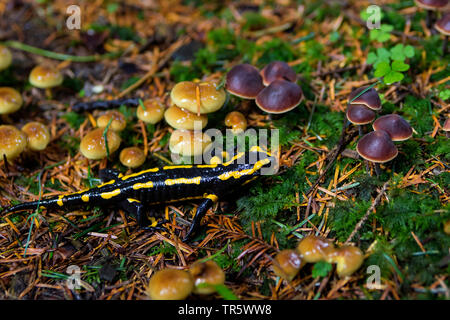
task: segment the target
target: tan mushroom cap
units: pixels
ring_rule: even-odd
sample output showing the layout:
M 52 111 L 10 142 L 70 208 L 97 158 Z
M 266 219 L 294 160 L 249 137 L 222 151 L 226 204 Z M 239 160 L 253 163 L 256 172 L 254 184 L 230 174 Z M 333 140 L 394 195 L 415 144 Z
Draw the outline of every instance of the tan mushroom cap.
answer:
M 231 128 L 232 132 L 236 134 L 245 131 L 247 127 L 247 120 L 244 115 L 240 112 L 236 111 L 231 111 L 233 112 L 228 113 L 225 118 L 225 124 L 226 126 Z
M 444 222 L 444 232 L 449 235 L 450 235 L 450 220 L 448 220 Z
M 13 160 L 19 156 L 23 152 L 26 147 L 27 141 L 26 135 L 15 127 L 10 125 L 0 125 L 0 161 L 4 160 L 4 156 L 6 156 L 7 160 Z
M 446 7 L 448 3 L 448 0 L 415 0 L 416 5 L 427 10 L 440 10 Z
M 450 131 L 450 118 L 447 118 L 445 122 L 444 121 L 443 130 L 447 132 Z
M 301 88 L 298 84 L 284 80 L 279 79 L 274 81 L 268 86 L 263 89 L 257 96 L 255 101 L 258 107 L 265 112 L 275 114 L 279 114 L 287 112 L 293 109 L 299 105 L 303 98 L 303 94 Z
M 283 79 L 292 82 L 296 82 L 297 78 L 296 72 L 285 62 L 281 61 L 273 61 L 267 65 L 262 69 L 260 73 L 262 77 L 264 86 L 267 86 L 274 81 L 278 79 Z
M 336 249 L 334 253 L 331 257 L 331 262 L 337 264 L 336 269 L 337 273 L 339 277 L 344 277 L 349 276 L 355 272 L 362 264 L 364 260 L 364 256 L 362 251 L 358 247 L 350 246 L 343 246 L 337 249 Z
M 150 279 L 146 292 L 152 300 L 182 300 L 188 297 L 191 293 L 194 287 L 193 279 L 190 273 L 182 270 L 172 269 L 164 269 L 156 272 Z
M 112 119 L 109 129 L 110 129 L 117 132 L 123 131 L 126 127 L 127 123 L 125 117 L 121 112 L 114 110 L 113 111 L 109 111 L 105 113 L 97 118 L 97 126 L 100 128 L 106 128 L 110 120 Z
M 396 114 L 389 114 L 380 117 L 374 122 L 372 126 L 375 131 L 384 131 L 388 133 L 392 141 L 403 141 L 408 139 L 413 135 L 413 131 L 409 123 L 405 119 L 400 116 Z
M 450 36 L 450 13 L 446 13 L 443 17 L 436 22 L 435 27 L 439 32 L 447 36 Z
M 171 106 L 165 111 L 164 116 L 167 123 L 174 128 L 176 129 L 195 130 L 193 129 L 199 130 L 203 129 L 207 125 L 208 119 L 206 115 L 198 115 L 196 114 L 175 106 Z
M 12 113 L 18 110 L 22 106 L 23 102 L 23 100 L 21 94 L 16 90 L 12 88 L 8 87 L 0 87 L 0 114 L 7 114 Z
M 88 159 L 97 160 L 105 158 L 107 155 L 107 151 L 105 141 L 103 134 L 105 129 L 100 128 L 96 128 L 84 136 L 80 144 L 80 150 L 83 155 Z M 106 136 L 108 145 L 108 149 L 110 154 L 114 153 L 120 147 L 121 139 L 116 132 L 112 130 L 108 130 Z
M 175 85 L 171 92 L 171 101 L 177 106 L 185 109 L 193 113 L 205 114 L 214 112 L 221 108 L 225 102 L 226 94 L 223 89 L 217 89 L 217 84 L 214 82 L 199 82 L 183 81 L 185 82 L 180 82 Z
M 398 153 L 398 149 L 392 141 L 388 133 L 380 130 L 381 131 L 373 131 L 363 136 L 358 142 L 356 150 L 361 157 L 369 161 L 376 163 L 382 163 L 387 162 L 395 158 Z
M 27 135 L 28 148 L 34 151 L 41 151 L 45 149 L 50 141 L 50 133 L 46 126 L 39 122 L 29 122 L 23 126 L 21 130 Z
M 312 263 L 325 260 L 326 261 L 328 260 L 330 255 L 334 252 L 334 245 L 328 240 L 324 238 L 312 235 L 309 235 L 301 240 L 297 246 L 297 250 L 301 255 L 305 262 Z
M 154 124 L 155 124 L 162 120 L 164 116 L 164 111 L 165 107 L 164 106 L 161 102 L 156 99 L 148 99 L 143 102 L 144 106 L 144 108 L 141 107 L 143 106 L 138 106 L 136 112 L 138 119 L 139 119 L 147 123 Z
M 349 96 L 349 104 L 360 104 L 364 105 L 373 110 L 378 110 L 382 109 L 381 100 L 377 92 L 374 88 L 371 88 L 366 91 L 361 95 L 357 97 L 360 93 L 367 89 L 370 86 L 364 86 L 359 88 L 352 91 Z M 358 97 L 355 99 L 353 98 Z
M 178 154 L 182 156 L 197 156 L 208 150 L 212 145 L 211 137 L 205 133 L 198 131 L 184 130 L 178 129 L 173 131 L 169 140 L 169 148 L 172 153 Z
M 272 263 L 272 267 L 275 274 L 280 277 L 289 281 L 291 281 L 298 273 L 302 266 L 302 259 L 299 253 L 294 250 L 290 249 L 286 249 L 277 253 Z
M 263 80 L 258 70 L 253 66 L 249 64 L 240 64 L 235 66 L 227 73 L 226 78 L 226 82 L 225 86 L 227 91 L 232 94 L 239 97 L 246 99 L 255 99 L 259 92 L 264 89 Z
M 121 163 L 125 166 L 129 168 L 136 168 L 140 166 L 144 163 L 146 158 L 144 152 L 141 148 L 137 147 L 128 147 L 123 149 L 120 153 L 119 158 Z
M 349 104 L 347 108 L 346 115 L 348 120 L 352 123 L 358 125 L 362 125 L 370 123 L 375 120 L 376 116 L 375 112 L 364 105 L 362 104 Z
M 210 294 L 216 292 L 214 285 L 223 285 L 225 281 L 225 274 L 218 264 L 211 260 L 204 262 L 197 262 L 192 265 L 189 270 L 194 280 L 194 288 L 193 292 L 199 294 Z
M 7 68 L 11 65 L 12 59 L 12 55 L 10 51 L 7 47 L 3 46 L 0 45 L 0 71 L 1 71 Z
M 44 89 L 55 87 L 60 85 L 63 81 L 63 77 L 60 71 L 56 68 L 48 66 L 43 65 L 39 65 L 34 67 L 31 72 L 29 76 L 29 81 L 33 86 Z

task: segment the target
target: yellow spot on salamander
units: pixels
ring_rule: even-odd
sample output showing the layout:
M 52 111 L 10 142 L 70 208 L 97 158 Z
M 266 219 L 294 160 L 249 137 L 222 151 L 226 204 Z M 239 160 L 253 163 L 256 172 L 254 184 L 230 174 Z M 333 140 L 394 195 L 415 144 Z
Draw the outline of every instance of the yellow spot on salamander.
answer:
M 205 194 L 204 197 L 205 198 L 212 200 L 213 202 L 217 202 L 218 201 L 218 197 L 216 195 L 212 194 Z
M 163 169 L 164 170 L 177 169 L 182 168 L 186 168 L 186 169 L 194 167 L 191 165 L 177 165 L 175 166 L 164 166 Z
M 250 152 L 259 152 L 267 154 L 268 156 L 272 156 L 271 155 L 268 151 L 263 150 L 261 147 L 257 146 L 254 146 L 250 148 Z
M 101 187 L 115 183 L 115 180 L 111 180 L 109 181 L 104 183 L 97 186 L 95 187 L 100 188 L 101 188 Z
M 135 202 L 139 203 L 142 202 L 136 199 L 130 198 L 129 198 L 126 200 L 130 203 L 134 203 Z
M 165 180 L 165 184 L 167 185 L 184 184 L 200 184 L 201 178 L 201 176 L 193 178 L 186 179 L 188 178 L 170 179 Z
M 89 194 L 83 194 L 81 197 L 82 201 L 85 202 L 89 202 Z
M 111 199 L 111 198 L 116 196 L 120 194 L 121 192 L 121 190 L 119 189 L 115 189 L 115 190 L 108 192 L 101 193 L 101 197 L 104 199 Z
M 198 165 L 197 164 L 197 168 L 215 168 L 219 165 L 216 163 L 211 163 L 213 164 Z
M 57 203 L 59 206 L 63 206 L 63 200 L 62 200 L 64 197 L 64 195 L 60 195 L 58 198 Z
M 145 183 L 137 183 L 133 185 L 133 189 L 136 190 L 143 188 L 152 188 L 153 186 L 153 182 L 151 181 L 149 181 Z
M 252 174 L 261 168 L 261 167 L 270 162 L 270 160 L 268 159 L 263 159 L 261 160 L 256 162 L 253 168 L 239 171 L 234 171 L 225 173 L 218 176 L 219 179 L 223 180 L 227 180 L 231 178 L 232 177 L 236 179 L 238 179 L 243 176 L 251 175 Z
M 146 173 L 154 172 L 158 172 L 159 170 L 159 168 L 152 168 L 150 169 L 144 170 L 136 173 L 125 176 L 124 176 L 120 179 L 125 180 L 126 180 L 130 178 L 140 176 Z

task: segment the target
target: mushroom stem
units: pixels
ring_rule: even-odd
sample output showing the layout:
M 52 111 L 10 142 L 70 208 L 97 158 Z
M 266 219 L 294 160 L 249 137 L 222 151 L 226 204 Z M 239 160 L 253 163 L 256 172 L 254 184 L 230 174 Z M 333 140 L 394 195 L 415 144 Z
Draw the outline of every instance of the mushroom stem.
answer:
M 97 109 L 110 109 L 119 107 L 122 105 L 126 105 L 130 106 L 135 107 L 139 106 L 139 98 L 131 98 L 127 99 L 119 99 L 109 100 L 105 101 L 101 100 L 89 102 L 79 102 L 72 106 L 72 110 L 76 112 L 90 111 Z
M 47 100 L 52 100 L 52 92 L 50 88 L 46 88 L 45 91 L 45 93 Z
M 375 163 L 375 171 L 378 178 L 381 174 L 381 169 L 379 163 Z
M 360 138 L 362 136 L 364 132 L 363 133 L 363 129 L 361 125 L 358 125 L 358 130 Z
M 426 24 L 427 28 L 431 29 L 431 27 L 432 15 L 431 10 L 425 10 L 427 11 L 426 20 Z

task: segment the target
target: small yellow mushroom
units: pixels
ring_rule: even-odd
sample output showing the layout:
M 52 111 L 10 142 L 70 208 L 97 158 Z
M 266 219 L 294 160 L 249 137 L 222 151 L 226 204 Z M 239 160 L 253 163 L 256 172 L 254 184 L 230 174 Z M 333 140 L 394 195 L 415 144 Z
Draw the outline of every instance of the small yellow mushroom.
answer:
M 111 122 L 109 129 L 110 129 L 117 132 L 123 131 L 126 127 L 127 123 L 125 117 L 121 112 L 113 110 L 115 111 L 109 111 L 98 117 L 97 122 L 97 126 L 100 128 L 106 128 L 106 127 L 111 119 L 112 118 L 113 119 Z
M 197 262 L 192 265 L 189 270 L 194 280 L 194 293 L 201 294 L 210 294 L 216 291 L 214 286 L 219 285 L 223 285 L 225 281 L 225 274 L 221 268 L 217 264 L 217 263 L 211 260 L 204 262 Z
M 144 152 L 141 148 L 137 147 L 127 147 L 129 148 L 124 148 L 120 153 L 120 162 L 125 166 L 131 168 L 136 168 L 140 166 L 144 163 L 146 158 Z
M 162 120 L 164 116 L 164 106 L 161 102 L 156 99 L 148 99 L 143 102 L 144 106 L 144 109 L 142 106 L 138 106 L 136 111 L 138 119 L 139 119 L 147 123 L 155 124 Z
M 225 118 L 225 124 L 227 127 L 231 127 L 231 129 L 234 134 L 238 134 L 246 130 L 247 126 L 247 121 L 245 117 L 242 113 L 237 111 L 233 111 L 233 112 L 228 113 Z
M 194 287 L 194 282 L 190 273 L 182 270 L 172 269 L 164 269 L 156 272 L 151 278 L 146 290 L 147 295 L 153 300 L 182 300 L 188 297 L 191 293 Z
M 444 232 L 449 235 L 450 235 L 450 220 L 448 220 L 444 222 Z
M 294 250 L 286 249 L 281 251 L 276 255 L 272 264 L 273 271 L 276 275 L 289 281 L 291 281 L 297 274 L 302 266 L 302 260 L 300 255 Z
M 44 124 L 37 122 L 30 122 L 22 127 L 22 131 L 26 134 L 28 143 L 28 149 L 35 151 L 41 151 L 45 149 L 50 141 L 50 134 L 47 128 Z
M 169 140 L 169 148 L 171 152 L 183 156 L 196 156 L 200 155 L 211 147 L 211 137 L 206 134 L 199 131 L 182 130 L 178 129 L 173 132 Z
M 335 250 L 335 251 L 331 256 L 331 262 L 337 264 L 336 269 L 337 273 L 339 277 L 344 277 L 349 276 L 355 272 L 362 264 L 364 260 L 364 256 L 362 252 L 358 247 L 350 246 L 343 246 Z
M 226 92 L 222 89 L 217 89 L 217 84 L 213 82 L 198 82 L 184 81 L 176 84 L 171 92 L 171 101 L 177 106 L 185 109 L 193 113 L 200 114 L 212 113 L 221 108 L 225 102 L 226 98 Z
M 22 106 L 23 102 L 23 100 L 21 94 L 16 90 L 12 88 L 8 87 L 0 87 L 0 114 L 7 114 L 12 113 L 18 110 Z
M 172 106 L 166 110 L 164 114 L 164 118 L 169 125 L 176 129 L 195 130 L 193 129 L 199 130 L 204 128 L 207 124 L 208 120 L 207 116 L 203 115 L 198 116 L 198 115 L 175 106 Z
M 324 238 L 318 237 L 313 235 L 309 235 L 301 240 L 297 246 L 297 250 L 301 255 L 305 262 L 312 263 L 323 261 L 328 261 L 330 256 L 334 251 L 334 245 L 328 240 Z
M 58 86 L 63 82 L 63 77 L 60 71 L 56 68 L 44 65 L 39 65 L 34 67 L 31 72 L 29 76 L 29 82 L 34 86 L 38 88 L 46 89 Z
M 3 46 L 0 45 L 0 71 L 1 71 L 7 68 L 11 65 L 12 59 L 12 55 L 10 51 L 7 47 Z
M 0 125 L 0 161 L 2 161 L 6 155 L 7 160 L 13 160 L 19 156 L 24 150 L 27 144 L 27 139 L 24 133 L 13 126 L 9 125 Z
M 80 146 L 80 150 L 83 155 L 88 159 L 97 160 L 105 158 L 107 155 L 107 151 L 105 141 L 103 134 L 105 130 L 101 128 L 97 128 L 88 133 L 81 141 Z M 109 153 L 112 154 L 119 148 L 121 140 L 115 131 L 111 130 L 108 130 L 106 135 Z

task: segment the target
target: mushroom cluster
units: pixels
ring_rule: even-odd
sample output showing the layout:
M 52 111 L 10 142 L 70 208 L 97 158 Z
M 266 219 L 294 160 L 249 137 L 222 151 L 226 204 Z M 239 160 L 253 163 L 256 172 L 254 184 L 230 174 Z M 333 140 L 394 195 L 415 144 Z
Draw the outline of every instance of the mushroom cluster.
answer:
M 184 300 L 192 293 L 203 295 L 207 295 L 216 292 L 216 286 L 223 285 L 225 281 L 225 274 L 221 268 L 211 259 L 206 261 L 198 261 L 192 264 L 188 270 L 170 269 L 163 269 L 155 272 L 151 278 L 147 287 L 146 292 L 150 299 L 155 300 Z
M 432 16 L 433 12 L 440 11 L 445 11 L 447 7 L 448 9 L 449 1 L 447 0 L 415 0 L 416 5 L 420 8 L 424 9 L 427 13 L 427 19 L 426 24 L 428 28 L 430 28 L 432 24 L 432 20 L 434 19 Z
M 362 87 L 352 91 L 349 97 L 349 102 L 346 114 L 347 120 L 353 124 L 358 126 L 359 133 L 360 137 L 363 133 L 363 126 L 370 123 L 374 121 L 376 117 L 376 112 L 380 111 L 382 107 L 380 98 L 376 90 L 367 86 Z
M 302 267 L 307 263 L 314 263 L 324 261 L 336 264 L 336 271 L 339 277 L 344 277 L 349 276 L 355 272 L 362 264 L 364 260 L 364 256 L 361 250 L 357 247 L 345 245 L 337 248 L 327 239 L 313 235 L 309 235 L 301 240 L 295 249 L 288 249 L 282 250 L 277 254 L 273 260 L 272 265 L 273 270 L 276 275 L 288 281 L 292 281 Z
M 20 130 L 11 125 L 0 125 L 0 161 L 6 159 L 7 161 L 11 161 L 15 159 L 28 148 L 31 151 L 41 151 L 45 149 L 50 141 L 50 133 L 46 126 L 39 122 L 34 121 L 25 124 Z
M 264 67 L 261 71 L 249 64 L 240 64 L 233 67 L 226 75 L 226 89 L 229 93 L 244 99 L 254 99 L 257 106 L 262 110 L 270 114 L 278 114 L 287 112 L 293 109 L 299 105 L 303 98 L 303 93 L 300 86 L 296 82 L 296 73 L 287 63 L 280 61 L 273 61 Z
M 201 131 L 208 123 L 208 114 L 212 113 L 220 109 L 224 105 L 226 98 L 226 92 L 221 88 L 219 88 L 215 82 L 205 81 L 184 81 L 176 84 L 171 91 L 170 95 L 173 105 L 168 108 L 164 113 L 164 118 L 167 123 L 175 129 L 172 133 L 169 142 L 169 147 L 171 152 L 180 156 L 187 157 L 196 156 L 201 154 L 211 146 L 211 137 Z

